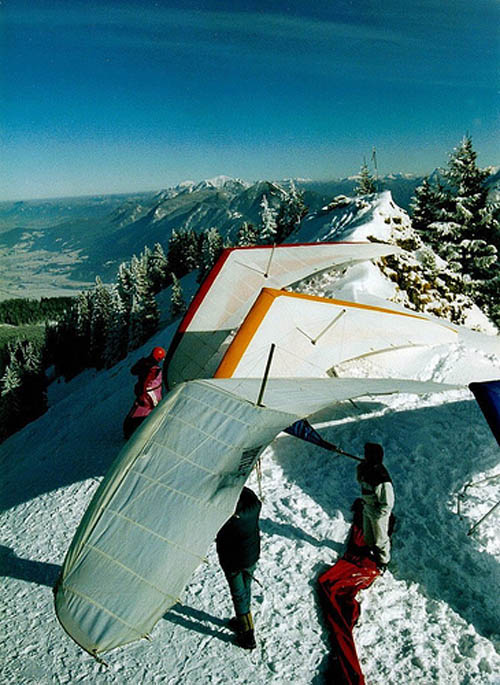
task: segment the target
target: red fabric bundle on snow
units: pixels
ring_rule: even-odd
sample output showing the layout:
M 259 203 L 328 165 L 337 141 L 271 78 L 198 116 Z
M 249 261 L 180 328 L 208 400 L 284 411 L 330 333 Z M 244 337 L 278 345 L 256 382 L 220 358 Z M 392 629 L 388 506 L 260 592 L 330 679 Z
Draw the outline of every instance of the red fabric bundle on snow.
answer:
M 352 630 L 358 619 L 360 613 L 359 602 L 355 599 L 358 591 L 369 587 L 380 573 L 375 562 L 368 556 L 368 550 L 364 544 L 361 520 L 357 511 L 352 526 L 346 552 L 341 559 L 319 577 L 318 581 L 326 600 L 327 618 L 332 631 L 332 645 L 334 650 L 335 678 L 333 682 L 348 685 L 364 685 L 365 681 L 360 666 L 353 639 Z

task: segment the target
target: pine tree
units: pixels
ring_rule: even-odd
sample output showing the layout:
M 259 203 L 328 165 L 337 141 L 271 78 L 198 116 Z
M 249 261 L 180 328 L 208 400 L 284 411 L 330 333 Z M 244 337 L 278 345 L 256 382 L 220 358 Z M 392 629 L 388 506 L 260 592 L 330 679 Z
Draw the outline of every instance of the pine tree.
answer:
M 376 183 L 374 178 L 370 172 L 366 162 L 365 159 L 360 171 L 360 175 L 358 184 L 355 189 L 355 194 L 358 196 L 369 194 L 377 192 Z
M 217 228 L 213 227 L 202 234 L 202 238 L 200 252 L 200 262 L 198 278 L 198 282 L 201 283 L 209 273 L 224 249 L 223 239 Z
M 413 214 L 413 224 L 441 257 L 447 260 L 451 267 L 462 276 L 465 292 L 471 294 L 493 320 L 499 324 L 495 299 L 495 287 L 488 284 L 500 275 L 498 256 L 500 249 L 500 228 L 497 209 L 488 203 L 485 181 L 489 172 L 478 168 L 476 164 L 476 153 L 473 148 L 470 136 L 465 136 L 459 146 L 451 153 L 447 168 L 443 174 L 445 183 L 432 186 L 428 183 L 421 185 L 412 202 Z
M 258 244 L 258 234 L 257 230 L 254 225 L 248 222 L 244 222 L 240 227 L 238 231 L 237 238 L 237 246 L 244 247 L 253 246 Z
M 199 267 L 199 241 L 196 234 L 193 230 L 185 229 L 180 230 L 173 230 L 168 243 L 168 260 L 169 268 L 180 277 Z
M 75 374 L 90 366 L 91 321 L 93 305 L 93 298 L 92 291 L 88 290 L 80 293 L 77 299 L 76 308 L 77 306 L 77 321 L 75 333 L 76 336 L 75 345 L 73 352 L 77 358 L 75 361 Z
M 483 302 L 488 311 L 495 306 L 494 302 L 489 301 L 487 293 L 492 292 L 486 283 L 498 276 L 500 267 L 498 260 L 498 254 L 500 250 L 500 230 L 494 207 L 488 205 L 488 194 L 484 183 L 490 172 L 478 168 L 476 162 L 477 155 L 473 148 L 471 138 L 467 135 L 451 155 L 445 175 L 452 200 L 451 205 L 445 213 L 445 221 L 450 227 L 453 234 L 455 244 L 447 247 L 448 251 L 453 251 L 453 266 L 464 275 L 469 285 L 470 291 Z
M 41 350 L 32 341 L 24 340 L 17 340 L 8 346 L 9 361 L 0 382 L 0 414 L 2 418 L 2 429 L 0 429 L 0 438 L 3 439 L 16 431 L 45 412 L 47 408 L 47 401 L 45 375 L 42 363 Z
M 146 338 L 143 313 L 140 298 L 134 294 L 132 298 L 132 307 L 130 313 L 130 317 L 128 333 L 128 342 L 129 350 L 133 350 L 136 349 L 142 345 Z
M 275 244 L 277 231 L 276 215 L 276 211 L 270 206 L 266 195 L 264 194 L 260 205 L 262 209 L 261 214 L 261 222 L 260 243 L 268 245 Z
M 452 204 L 451 196 L 440 180 L 431 182 L 427 176 L 417 188 L 410 203 L 412 225 L 421 235 L 424 241 L 433 247 L 437 252 L 441 253 L 441 249 L 444 243 L 455 240 L 459 227 L 444 220 Z
M 299 224 L 302 219 L 307 213 L 308 210 L 304 202 L 304 198 L 303 193 L 297 190 L 292 179 L 290 186 L 290 190 L 287 196 L 280 206 L 276 221 L 277 225 L 276 242 L 281 243 L 290 235 Z
M 91 297 L 90 329 L 89 350 L 89 364 L 97 369 L 101 369 L 105 364 L 105 351 L 109 329 L 109 322 L 111 314 L 111 296 L 109 291 L 104 285 L 100 277 L 96 277 L 96 284 L 92 292 Z
M 479 169 L 476 164 L 477 155 L 473 148 L 470 136 L 465 136 L 460 145 L 451 153 L 445 176 L 448 185 L 451 198 L 450 205 L 444 213 L 444 220 L 456 224 L 460 227 L 458 231 L 459 239 L 472 241 L 481 240 L 494 245 L 498 250 L 498 223 L 495 219 L 493 208 L 488 205 L 488 193 L 484 183 L 489 174 L 488 171 Z
M 0 441 L 4 440 L 19 428 L 19 417 L 21 410 L 21 377 L 18 369 L 8 364 L 0 381 Z
M 168 260 L 161 244 L 156 242 L 148 264 L 148 278 L 152 286 L 154 292 L 157 293 L 168 285 L 169 279 L 169 269 Z
M 48 360 L 54 365 L 57 375 L 62 375 L 68 380 L 76 374 L 80 369 L 81 361 L 78 357 L 79 347 L 79 340 L 77 328 L 78 322 L 78 298 L 75 298 L 72 304 L 61 314 L 56 322 L 46 327 L 46 347 Z
M 412 227 L 423 234 L 424 234 L 430 224 L 440 218 L 440 207 L 436 185 L 430 182 L 429 177 L 425 177 L 420 186 L 416 187 L 414 194 L 410 202 L 410 206 L 412 223 Z
M 47 408 L 47 398 L 45 372 L 43 366 L 41 349 L 30 340 L 18 341 L 17 350 L 14 352 L 22 369 L 22 421 L 23 425 L 37 418 L 45 412 Z
M 130 270 L 132 278 L 132 307 L 130 312 L 129 327 L 129 349 L 135 349 L 144 343 L 157 329 L 160 317 L 158 306 L 150 283 L 147 277 L 147 268 L 145 259 L 139 259 L 133 254 L 130 266 Z
M 128 318 L 122 300 L 119 295 L 117 283 L 111 288 L 110 295 L 110 312 L 108 321 L 106 341 L 104 351 L 104 363 L 107 369 L 126 356 L 128 347 Z
M 124 262 L 120 264 L 118 270 L 117 283 L 118 293 L 122 301 L 128 320 L 132 306 L 133 286 L 133 282 L 131 270 L 129 264 Z
M 174 273 L 171 273 L 172 285 L 170 311 L 172 318 L 176 318 L 183 314 L 187 309 L 182 290 L 182 286 L 179 280 Z

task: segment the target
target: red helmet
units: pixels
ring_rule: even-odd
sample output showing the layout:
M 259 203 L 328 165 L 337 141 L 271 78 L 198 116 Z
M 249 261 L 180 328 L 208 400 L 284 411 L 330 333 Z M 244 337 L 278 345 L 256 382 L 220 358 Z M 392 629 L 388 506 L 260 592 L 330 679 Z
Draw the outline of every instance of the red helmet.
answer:
M 153 348 L 151 355 L 156 361 L 160 361 L 164 359 L 166 355 L 166 353 L 165 349 L 159 346 Z

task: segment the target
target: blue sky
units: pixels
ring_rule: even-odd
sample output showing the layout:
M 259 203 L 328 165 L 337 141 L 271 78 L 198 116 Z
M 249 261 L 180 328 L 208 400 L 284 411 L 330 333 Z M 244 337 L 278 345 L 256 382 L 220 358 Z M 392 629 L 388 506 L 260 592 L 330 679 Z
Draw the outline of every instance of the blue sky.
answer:
M 195 181 L 221 174 L 252 180 L 297 177 L 324 179 L 355 174 L 375 145 L 380 173 L 403 172 L 427 173 L 446 163 L 449 154 L 466 132 L 471 133 L 480 166 L 500 164 L 498 97 L 500 54 L 500 4 L 498 0 L 324 0 L 309 2 L 249 2 L 204 0 L 175 2 L 94 2 L 90 0 L 44 1 L 0 0 L 1 116 L 0 200 L 162 189 L 189 178 Z

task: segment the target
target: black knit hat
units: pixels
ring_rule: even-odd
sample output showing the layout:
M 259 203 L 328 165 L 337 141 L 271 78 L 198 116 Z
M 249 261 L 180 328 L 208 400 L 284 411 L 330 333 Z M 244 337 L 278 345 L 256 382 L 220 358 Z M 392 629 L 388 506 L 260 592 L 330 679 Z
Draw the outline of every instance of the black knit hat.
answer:
M 376 464 L 381 464 L 383 460 L 384 452 L 383 448 L 380 444 L 376 443 L 366 442 L 364 448 L 365 460 L 371 463 Z

